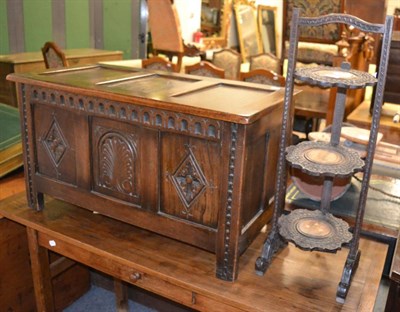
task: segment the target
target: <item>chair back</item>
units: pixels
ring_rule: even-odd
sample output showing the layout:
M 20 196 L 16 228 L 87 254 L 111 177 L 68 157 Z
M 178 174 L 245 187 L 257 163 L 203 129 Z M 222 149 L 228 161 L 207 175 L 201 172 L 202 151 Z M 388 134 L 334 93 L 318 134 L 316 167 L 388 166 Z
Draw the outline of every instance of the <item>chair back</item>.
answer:
M 68 66 L 66 58 L 64 52 L 58 47 L 56 43 L 52 42 L 46 42 L 44 46 L 42 48 L 42 53 L 44 60 L 46 68 L 59 68 L 66 67 Z
M 265 69 L 270 70 L 280 75 L 282 74 L 282 68 L 281 63 L 279 58 L 274 55 L 270 53 L 262 53 L 250 57 L 250 66 L 249 70 L 261 69 Z
M 156 56 L 150 58 L 142 60 L 142 68 L 146 68 L 148 69 L 164 71 L 173 72 L 179 72 L 178 69 L 177 65 L 169 61 L 162 57 Z
M 217 78 L 225 78 L 225 73 L 224 69 L 219 68 L 212 64 L 212 63 L 205 61 L 201 61 L 201 62 L 191 65 L 185 66 L 185 73 L 188 74 L 201 76 Z
M 285 78 L 282 76 L 270 70 L 266 69 L 262 69 L 257 69 L 251 70 L 248 72 L 241 72 L 240 75 L 240 79 L 241 81 L 257 83 L 275 86 L 281 87 L 285 86 Z
M 238 80 L 240 71 L 241 61 L 241 54 L 236 51 L 232 49 L 226 48 L 219 51 L 213 53 L 212 63 L 216 66 L 225 70 L 225 78 L 229 79 Z
M 286 19 L 283 24 L 283 28 L 284 40 L 289 40 L 289 37 L 292 17 L 294 8 L 299 8 L 302 16 L 313 17 L 318 17 L 333 13 L 344 13 L 344 0 L 288 0 L 284 2 L 284 15 Z M 319 43 L 326 43 L 333 44 L 340 40 L 343 26 L 338 24 L 325 24 L 322 26 L 305 26 L 299 29 L 299 41 L 303 41 Z
M 147 0 L 148 10 L 148 21 L 151 34 L 153 50 L 153 54 L 156 55 L 160 52 L 168 56 L 171 60 L 173 55 L 177 57 L 177 66 L 179 72 L 182 65 L 183 56 L 199 56 L 204 53 L 193 45 L 189 46 L 184 44 L 181 33 L 181 28 L 178 14 L 175 5 L 169 0 Z
M 315 63 L 319 64 L 332 65 L 334 57 L 337 55 L 338 49 L 335 43 L 341 39 L 341 35 L 345 25 L 339 24 L 325 24 L 322 26 L 306 26 L 299 28 L 299 45 L 297 61 L 305 63 Z M 287 58 L 288 56 L 287 52 L 289 49 L 289 37 L 293 12 L 294 8 L 299 8 L 302 16 L 306 16 L 311 18 L 315 18 L 332 13 L 344 13 L 344 0 L 289 0 L 284 2 L 283 15 L 285 18 L 283 24 L 282 57 Z
M 153 50 L 176 52 L 184 53 L 184 47 L 182 39 L 180 21 L 174 4 L 169 0 L 147 0 L 148 10 L 148 21 L 151 34 Z
M 382 55 L 377 78 L 376 90 L 383 90 L 386 80 L 389 57 L 386 57 L 389 52 L 391 33 L 392 31 L 393 17 L 387 15 L 385 24 L 373 24 L 362 20 L 354 16 L 347 14 L 329 14 L 317 17 L 300 17 L 300 9 L 294 8 L 293 14 L 288 63 L 287 68 L 286 77 L 284 107 L 284 112 L 292 112 L 293 98 L 293 87 L 295 80 L 297 80 L 304 68 L 298 68 L 297 63 L 299 44 L 299 38 L 298 34 L 302 28 L 307 28 L 311 24 L 321 27 L 330 24 L 343 24 L 350 28 L 356 28 L 362 32 L 383 35 L 382 40 L 382 49 L 386 55 Z M 346 111 L 346 94 L 356 87 L 350 84 L 353 81 L 349 78 L 343 78 L 344 82 L 339 81 L 340 77 L 326 75 L 327 82 L 332 77 L 332 82 L 316 85 L 319 87 L 338 87 L 336 97 L 331 109 L 333 118 L 332 124 L 335 128 L 337 132 L 331 131 L 335 134 L 335 138 L 340 136 L 340 130 Z M 372 83 L 369 74 L 365 72 L 356 77 L 367 77 L 358 81 L 357 88 L 364 88 Z M 374 110 L 380 111 L 383 100 L 383 92 L 377 92 L 374 101 Z M 343 62 L 341 65 L 344 72 L 350 69 L 350 62 Z M 375 134 L 370 134 L 375 136 L 378 128 L 374 123 L 378 120 L 373 117 L 372 128 Z M 313 76 L 309 74 L 310 79 L 309 83 L 318 81 L 319 75 Z M 290 124 L 286 123 L 282 128 L 282 132 L 286 131 L 285 128 Z M 344 85 L 350 90 L 347 90 L 340 85 Z M 307 106 L 311 101 L 307 101 Z M 319 76 L 323 77 L 323 73 Z M 317 69 L 322 67 L 316 67 Z

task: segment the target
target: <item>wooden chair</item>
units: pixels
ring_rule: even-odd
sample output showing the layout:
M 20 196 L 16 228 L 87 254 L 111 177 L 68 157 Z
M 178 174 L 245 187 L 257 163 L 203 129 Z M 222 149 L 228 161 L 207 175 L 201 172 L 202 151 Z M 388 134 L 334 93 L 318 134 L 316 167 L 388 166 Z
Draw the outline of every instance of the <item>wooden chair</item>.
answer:
M 282 65 L 280 59 L 274 55 L 270 53 L 262 53 L 250 57 L 250 66 L 249 70 L 260 69 L 265 69 L 270 70 L 280 75 L 282 74 Z
M 333 61 L 333 57 L 337 54 L 338 47 L 334 44 L 341 39 L 342 30 L 344 29 L 342 25 L 334 24 L 330 25 L 324 25 L 323 27 L 307 26 L 299 30 L 299 43 L 297 61 L 304 63 L 315 63 L 319 64 L 332 65 Z M 283 14 L 284 18 L 282 32 L 283 36 L 282 45 L 282 56 L 287 58 L 287 53 L 289 44 L 290 24 L 294 8 L 299 8 L 302 15 L 309 17 L 316 17 L 331 13 L 344 13 L 344 0 L 288 0 L 284 1 Z
M 335 43 L 340 40 L 342 27 L 336 24 L 334 25 L 326 25 L 318 28 L 309 26 L 299 29 L 299 37 L 297 55 L 297 66 L 306 66 L 310 64 L 326 65 L 331 66 L 335 57 L 338 53 L 338 47 Z M 303 90 L 296 99 L 295 108 L 295 118 L 293 126 L 294 130 L 305 133 L 307 138 L 310 131 L 315 131 L 319 129 L 320 120 L 326 118 L 331 94 L 330 89 L 322 89 L 317 87 L 305 85 L 297 87 Z M 307 0 L 289 0 L 284 2 L 283 7 L 283 15 L 284 17 L 282 33 L 283 37 L 281 54 L 282 58 L 281 63 L 284 64 L 284 60 L 288 58 L 290 27 L 294 8 L 300 8 L 302 15 L 310 17 L 318 17 L 330 13 L 342 13 L 344 9 L 344 0 L 319 0 L 315 1 Z
M 225 70 L 225 78 L 234 80 L 238 80 L 240 71 L 241 61 L 241 54 L 236 51 L 232 49 L 226 48 L 219 51 L 213 53 L 212 63 L 216 66 Z
M 169 0 L 147 0 L 148 10 L 148 20 L 151 36 L 153 51 L 154 56 L 159 54 L 157 53 L 162 53 L 168 56 L 171 60 L 173 55 L 178 57 L 177 64 L 178 72 L 181 69 L 183 56 L 199 56 L 203 53 L 193 46 L 189 46 L 184 44 L 181 33 L 181 28 L 179 18 L 174 4 Z
M 211 63 L 206 61 L 202 61 L 193 65 L 185 66 L 185 73 L 188 74 L 202 76 L 218 78 L 225 78 L 225 73 L 224 69 L 219 68 Z
M 276 86 L 281 87 L 285 86 L 285 79 L 283 76 L 279 75 L 271 70 L 258 68 L 258 69 L 251 70 L 248 72 L 241 72 L 239 78 L 239 80 L 249 82 L 264 84 Z
M 345 60 L 351 64 L 351 68 L 364 71 L 371 56 L 369 38 L 370 36 L 363 33 L 356 36 L 352 33 L 347 39 L 347 33 L 350 28 L 347 26 L 339 24 L 332 24 L 320 27 L 310 26 L 306 26 L 299 30 L 299 37 L 297 55 L 297 66 L 312 64 L 331 66 L 336 66 Z M 313 86 L 297 86 L 304 91 L 297 96 L 295 107 L 295 115 L 296 119 L 300 119 L 307 125 L 312 119 L 313 127 L 313 131 L 318 130 L 319 123 L 321 119 L 326 119 L 326 125 L 331 124 L 333 115 L 333 107 L 336 97 L 336 88 L 330 88 L 324 89 Z M 286 18 L 283 23 L 282 62 L 287 56 L 290 25 L 294 8 L 300 8 L 301 16 L 316 17 L 332 13 L 343 13 L 345 8 L 345 0 L 289 0 L 284 2 L 284 10 L 283 14 Z M 362 102 L 365 90 L 359 89 L 355 90 L 349 90 L 346 103 L 344 118 Z M 342 44 L 346 44 L 345 48 Z
M 142 60 L 142 68 L 146 68 L 148 69 L 165 71 L 172 72 L 179 72 L 177 64 L 175 64 L 169 61 L 164 58 L 157 56 L 155 56 L 150 58 Z
M 52 42 L 46 42 L 44 46 L 41 48 L 46 68 L 58 68 L 67 67 L 68 65 L 64 52 L 58 47 L 56 43 Z

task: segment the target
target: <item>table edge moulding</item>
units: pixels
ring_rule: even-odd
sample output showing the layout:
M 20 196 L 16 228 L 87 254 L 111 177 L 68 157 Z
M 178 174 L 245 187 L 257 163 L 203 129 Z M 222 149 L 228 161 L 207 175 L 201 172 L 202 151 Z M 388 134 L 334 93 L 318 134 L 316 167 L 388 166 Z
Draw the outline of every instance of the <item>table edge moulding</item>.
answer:
M 40 211 L 44 208 L 44 194 L 193 245 L 216 253 L 216 274 L 218 278 L 231 281 L 237 279 L 239 255 L 245 250 L 272 215 L 270 207 L 274 197 L 275 171 L 283 97 L 283 88 L 204 77 L 106 65 L 96 65 L 52 70 L 41 73 L 25 73 L 8 75 L 8 79 L 17 83 L 23 135 L 28 205 Z
M 300 248 L 309 251 L 316 250 L 334 253 L 343 246 L 349 246 L 349 252 L 337 290 L 336 299 L 339 303 L 344 303 L 350 287 L 352 277 L 357 269 L 361 252 L 359 248 L 360 236 L 376 144 L 388 63 L 393 21 L 393 17 L 387 16 L 385 24 L 372 24 L 347 14 L 330 14 L 317 17 L 300 17 L 300 9 L 296 8 L 293 12 L 290 37 L 290 44 L 285 91 L 285 95 L 277 172 L 277 179 L 272 228 L 264 244 L 262 252 L 255 265 L 257 274 L 263 275 L 271 263 L 274 254 L 290 241 Z M 313 26 L 316 32 L 318 27 L 325 27 L 330 24 L 344 24 L 355 27 L 364 32 L 383 35 L 380 66 L 377 78 L 368 73 L 351 69 L 349 62 L 343 62 L 340 67 L 314 67 L 296 68 L 296 62 L 300 27 Z M 337 93 L 329 142 L 319 142 L 307 141 L 287 147 L 293 117 L 292 98 L 293 86 L 295 78 L 309 85 L 315 85 L 322 88 L 337 87 Z M 376 91 L 372 120 L 366 157 L 362 158 L 358 153 L 344 146 L 340 141 L 344 115 L 347 90 L 364 88 L 376 84 Z M 323 178 L 319 208 L 315 210 L 296 209 L 284 214 L 284 204 L 286 189 L 286 165 L 299 170 L 306 175 Z M 332 215 L 330 211 L 333 182 L 334 178 L 349 178 L 358 171 L 363 173 L 362 185 L 355 218 L 355 224 L 351 234 L 347 222 Z

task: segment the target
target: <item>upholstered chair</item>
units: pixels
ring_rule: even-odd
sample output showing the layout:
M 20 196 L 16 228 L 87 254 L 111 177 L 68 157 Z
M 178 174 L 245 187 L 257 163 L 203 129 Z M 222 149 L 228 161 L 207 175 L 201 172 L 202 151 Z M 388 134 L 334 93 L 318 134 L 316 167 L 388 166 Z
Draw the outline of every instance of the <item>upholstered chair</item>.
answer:
M 240 73 L 240 80 L 243 81 L 257 83 L 264 84 L 281 87 L 285 86 L 285 78 L 282 76 L 270 70 L 266 69 L 262 69 L 257 69 L 251 70 L 248 72 L 244 72 Z
M 66 67 L 68 66 L 66 58 L 64 52 L 58 47 L 56 43 L 52 42 L 46 42 L 44 46 L 41 48 L 46 68 L 59 68 Z
M 142 68 L 146 68 L 148 69 L 164 71 L 173 72 L 178 72 L 178 68 L 177 64 L 175 64 L 162 57 L 156 56 L 150 58 L 142 60 Z
M 240 71 L 241 61 L 241 54 L 236 51 L 232 49 L 226 48 L 213 53 L 212 63 L 216 66 L 225 70 L 225 78 L 234 80 L 238 80 Z
M 250 62 L 249 60 L 250 65 L 249 70 L 261 69 L 265 69 L 270 70 L 280 75 L 282 74 L 282 66 L 279 58 L 274 55 L 270 53 L 262 53 L 250 57 Z
M 188 74 L 202 76 L 218 78 L 225 78 L 225 73 L 224 69 L 219 68 L 212 64 L 212 63 L 206 61 L 202 61 L 193 65 L 185 66 L 185 73 Z
M 333 59 L 337 54 L 339 48 L 334 44 L 340 40 L 343 26 L 335 24 L 332 24 L 321 27 L 306 26 L 301 28 L 299 35 L 299 41 L 297 58 L 298 62 L 309 63 L 314 63 L 328 65 L 332 65 Z M 290 22 L 292 18 L 293 8 L 300 8 L 302 16 L 315 17 L 332 13 L 344 13 L 344 0 L 288 0 L 284 2 L 284 17 L 286 17 L 283 24 L 283 43 L 282 51 L 284 51 L 282 55 L 287 59 L 287 53 L 289 46 Z
M 183 56 L 199 56 L 203 53 L 194 46 L 185 45 L 182 38 L 181 31 L 181 27 L 178 14 L 175 5 L 169 0 L 147 0 L 148 10 L 148 20 L 154 56 L 160 53 L 167 55 L 171 60 L 173 56 L 177 56 L 177 66 L 179 72 L 182 65 Z

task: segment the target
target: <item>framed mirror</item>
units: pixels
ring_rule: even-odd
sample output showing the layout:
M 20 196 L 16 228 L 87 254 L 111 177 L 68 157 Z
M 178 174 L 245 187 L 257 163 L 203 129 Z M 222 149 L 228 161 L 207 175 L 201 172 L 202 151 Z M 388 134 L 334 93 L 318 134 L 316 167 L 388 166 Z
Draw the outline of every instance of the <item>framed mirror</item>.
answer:
M 269 53 L 273 54 L 277 57 L 277 31 L 276 33 L 277 27 L 277 8 L 269 6 L 262 5 L 257 6 L 257 17 L 258 27 L 262 43 L 264 53 Z
M 255 7 L 245 0 L 239 0 L 234 2 L 234 9 L 238 32 L 238 39 L 243 62 L 248 62 L 250 56 L 262 53 L 263 51 L 260 35 L 257 24 L 256 13 Z
M 212 49 L 225 48 L 227 45 L 228 37 L 229 33 L 230 23 L 232 12 L 232 0 L 202 0 L 201 31 L 207 35 L 203 39 L 203 44 L 206 49 Z

